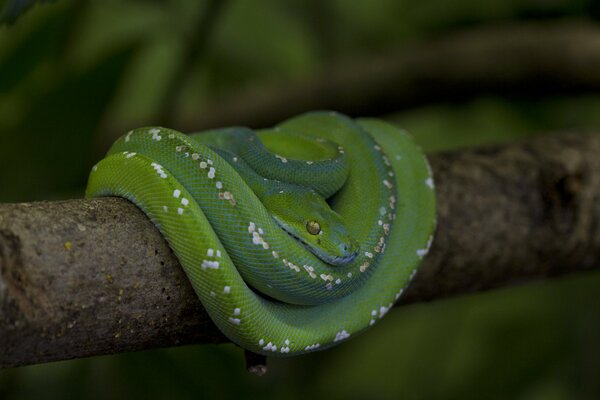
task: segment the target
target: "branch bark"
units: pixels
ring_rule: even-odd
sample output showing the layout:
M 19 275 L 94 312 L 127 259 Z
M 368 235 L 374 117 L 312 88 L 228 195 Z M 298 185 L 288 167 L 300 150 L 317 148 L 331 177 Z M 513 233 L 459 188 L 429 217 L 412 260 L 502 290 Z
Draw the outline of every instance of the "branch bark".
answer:
M 0 205 L 0 367 L 6 367 L 190 343 L 218 343 L 226 340 L 210 320 L 194 293 L 172 252 L 149 220 L 133 204 L 121 199 L 101 199 Z M 600 145 L 600 135 L 570 133 L 546 136 L 524 143 L 433 155 L 430 159 L 436 180 L 439 206 L 438 232 L 432 248 L 417 276 L 400 300 L 404 304 L 483 290 L 570 272 L 600 268 Z
M 465 100 L 476 96 L 491 94 L 539 98 L 549 94 L 582 93 L 600 90 L 600 26 L 589 21 L 572 21 L 566 22 L 549 22 L 474 28 L 442 37 L 408 44 L 398 50 L 355 60 L 346 60 L 330 66 L 314 76 L 301 81 L 283 82 L 279 81 L 269 85 L 250 87 L 246 91 L 216 99 L 213 104 L 175 122 L 174 128 L 188 132 L 220 126 L 271 126 L 282 120 L 309 110 L 320 109 L 333 109 L 349 115 L 376 116 L 406 108 L 437 102 Z M 117 129 L 112 132 L 125 132 Z

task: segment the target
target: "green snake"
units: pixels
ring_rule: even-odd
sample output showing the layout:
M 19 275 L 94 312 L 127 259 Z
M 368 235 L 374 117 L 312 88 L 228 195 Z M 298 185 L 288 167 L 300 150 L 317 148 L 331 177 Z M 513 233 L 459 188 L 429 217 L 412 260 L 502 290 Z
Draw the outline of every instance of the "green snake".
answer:
M 431 244 L 435 225 L 435 194 L 431 171 L 423 154 L 403 130 L 377 119 L 352 119 L 341 114 L 323 111 L 304 114 L 286 121 L 271 129 L 255 131 L 240 126 L 189 135 L 161 127 L 133 129 L 115 142 L 104 159 L 91 169 L 86 197 L 119 196 L 131 200 L 153 221 L 173 249 L 199 298 L 216 325 L 228 338 L 242 347 L 259 354 L 289 356 L 324 349 L 344 341 L 370 327 L 386 314 L 411 280 Z

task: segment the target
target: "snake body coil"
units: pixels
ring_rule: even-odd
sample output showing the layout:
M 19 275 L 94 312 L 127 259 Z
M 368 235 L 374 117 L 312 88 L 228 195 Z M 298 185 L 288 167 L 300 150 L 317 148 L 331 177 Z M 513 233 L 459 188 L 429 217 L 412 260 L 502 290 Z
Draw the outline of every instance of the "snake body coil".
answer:
M 337 113 L 314 112 L 291 119 L 270 130 L 255 132 L 245 128 L 229 128 L 188 136 L 166 128 L 142 128 L 129 132 L 115 143 L 105 158 L 91 170 L 86 196 L 120 196 L 129 199 L 142 209 L 160 230 L 179 259 L 197 294 L 216 325 L 234 342 L 256 353 L 275 355 L 293 355 L 327 348 L 364 330 L 384 316 L 413 276 L 420 261 L 429 249 L 435 224 L 435 201 L 432 176 L 425 158 L 404 132 L 377 119 L 354 120 Z

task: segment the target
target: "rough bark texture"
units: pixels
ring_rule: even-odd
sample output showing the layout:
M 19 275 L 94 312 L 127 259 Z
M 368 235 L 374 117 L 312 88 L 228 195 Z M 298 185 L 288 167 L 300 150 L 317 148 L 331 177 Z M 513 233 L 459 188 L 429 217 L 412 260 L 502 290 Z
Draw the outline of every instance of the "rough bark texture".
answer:
M 600 26 L 585 21 L 550 22 L 478 27 L 432 39 L 408 44 L 398 50 L 338 63 L 305 80 L 289 82 L 275 82 L 271 85 L 250 87 L 245 91 L 215 99 L 212 105 L 174 123 L 173 127 L 186 132 L 219 126 L 243 125 L 256 127 L 271 126 L 287 118 L 309 110 L 320 109 L 332 109 L 351 115 L 376 116 L 410 107 L 450 100 L 454 102 L 486 94 L 515 95 L 521 98 L 539 98 L 551 94 L 595 92 L 600 88 Z M 127 130 L 115 129 L 113 124 L 110 137 L 121 134 Z
M 104 199 L 0 205 L 0 366 L 5 367 L 189 343 L 212 343 L 226 340 L 213 324 L 194 294 L 176 259 L 154 226 L 134 205 L 122 199 Z M 565 134 L 547 136 L 525 143 L 434 155 L 430 158 L 436 179 L 439 207 L 438 231 L 431 251 L 415 279 L 401 299 L 401 303 L 424 301 L 574 271 L 599 268 L 600 261 L 600 135 Z

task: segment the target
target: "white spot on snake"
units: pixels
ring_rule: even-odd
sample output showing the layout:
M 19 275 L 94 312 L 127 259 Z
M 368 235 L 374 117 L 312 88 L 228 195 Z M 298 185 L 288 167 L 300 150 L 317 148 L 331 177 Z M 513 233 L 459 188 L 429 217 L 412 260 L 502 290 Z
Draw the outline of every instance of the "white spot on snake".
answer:
M 194 160 L 198 160 L 199 158 L 199 154 L 197 153 L 193 153 L 192 155 L 192 159 Z
M 264 343 L 264 339 L 261 338 L 258 343 L 261 347 Z
M 265 232 L 260 228 L 257 229 L 256 225 L 252 222 L 250 222 L 250 224 L 248 228 L 248 232 L 252 234 L 253 238 L 252 239 L 253 244 L 257 245 L 261 245 L 265 250 L 269 249 L 269 245 L 260 234 Z
M 215 183 L 217 189 L 222 189 L 223 185 L 221 181 L 217 181 L 216 184 Z
M 388 174 L 390 177 L 393 177 L 394 175 L 393 171 L 389 171 Z
M 280 353 L 287 353 L 291 350 L 290 349 L 287 345 L 286 347 L 281 347 L 280 351 L 282 352 Z
M 369 323 L 369 324 L 371 327 L 374 323 L 375 325 L 376 320 L 372 319 L 371 319 Z
M 231 287 L 229 286 L 224 286 L 223 291 L 225 294 L 229 294 L 231 290 Z
M 389 307 L 381 306 L 379 310 L 380 313 L 379 318 L 381 318 L 389 311 Z
M 396 160 L 401 160 L 402 158 L 403 157 L 399 154 L 398 153 L 395 157 Z
M 279 155 L 275 155 L 276 158 L 280 159 L 282 163 L 286 163 L 288 162 L 287 158 L 283 157 Z
M 330 282 L 326 284 L 326 289 L 328 290 L 332 290 L 333 286 L 331 282 Z
M 152 135 L 152 139 L 158 141 L 160 141 L 162 138 L 163 137 L 159 135 L 160 131 L 161 130 L 157 128 L 153 128 L 149 130 L 149 134 L 150 132 Z
M 393 186 L 386 178 L 384 181 L 383 179 L 383 183 L 388 189 L 392 189 L 393 187 Z
M 314 267 L 308 265 L 304 265 L 303 268 L 308 272 L 314 272 Z
M 336 333 L 336 336 L 333 341 L 335 342 L 346 339 L 351 336 L 350 335 L 347 331 L 343 330 L 340 332 Z
M 176 146 L 175 150 L 177 151 L 175 152 L 180 152 L 184 150 L 185 148 L 185 146 L 183 145 L 178 145 L 180 146 Z
M 175 189 L 173 193 L 173 197 L 175 198 L 179 198 L 180 194 L 181 196 L 181 191 L 179 189 Z
M 381 225 L 379 226 L 383 225 L 383 221 L 382 220 L 378 220 L 378 225 Z
M 167 177 L 166 173 L 164 171 L 162 166 L 161 165 L 154 162 L 152 162 L 151 165 L 159 175 L 163 179 Z
M 219 269 L 219 265 L 220 266 L 218 261 L 203 260 L 203 261 L 201 265 L 202 270 L 211 269 Z
M 181 204 L 185 206 L 188 206 L 189 202 L 189 200 L 185 198 L 182 198 L 181 200 Z
M 213 161 L 210 159 L 208 159 L 207 162 L 209 165 L 213 165 Z
M 289 346 L 290 342 L 289 339 L 286 339 L 284 342 L 285 345 L 288 346 Z
M 169 139 L 173 139 L 175 138 L 175 134 L 174 133 L 170 133 L 168 136 Z
M 432 234 L 429 238 L 425 248 L 423 249 L 418 249 L 416 252 L 416 254 L 420 257 L 424 257 L 429 251 L 431 247 L 433 240 L 433 236 Z
M 366 260 L 359 268 L 360 272 L 363 273 L 364 273 L 369 266 L 370 265 L 368 261 L 367 263 Z
M 130 153 L 126 155 L 126 158 L 130 158 L 136 155 L 136 154 L 137 153 L 134 152 Z
M 370 252 L 366 252 L 364 253 L 366 257 L 371 258 L 373 258 L 373 254 Z
M 229 320 L 232 324 L 239 325 L 241 321 L 239 320 L 241 319 L 237 318 L 229 317 Z
M 291 262 L 289 262 L 285 259 L 282 260 L 282 261 L 284 265 L 297 272 L 300 272 L 300 268 L 298 266 Z
M 129 142 L 130 140 L 130 136 L 132 135 L 133 131 L 131 130 L 126 134 L 125 138 L 125 142 Z
M 348 272 L 347 276 L 349 277 L 347 278 L 351 278 L 353 274 L 351 273 L 353 272 Z
M 182 215 L 184 211 L 183 208 L 178 208 L 177 211 L 179 215 Z
M 162 205 L 164 206 L 162 207 L 164 212 L 168 212 L 168 207 L 166 205 Z
M 385 234 L 388 235 L 390 232 L 390 224 L 383 224 L 383 229 Z
M 269 342 L 264 348 L 263 346 L 263 350 L 267 351 L 271 351 L 275 352 L 277 350 L 277 346 L 275 345 L 271 342 Z
M 209 171 L 207 175 L 209 179 L 213 179 L 215 176 L 215 169 L 214 167 L 210 167 Z
M 341 282 L 342 282 L 340 278 L 336 279 L 335 283 L 337 284 L 341 284 Z
M 207 251 L 207 256 L 209 257 L 213 257 L 214 255 L 214 250 L 211 248 L 210 247 Z
M 387 211 L 385 207 L 381 206 L 383 207 L 380 207 L 379 212 L 381 216 L 385 215 Z
M 217 294 L 213 291 L 210 291 L 210 295 L 213 297 L 217 296 L 215 295 Z
M 220 250 L 217 250 L 216 252 L 216 256 L 217 258 L 221 258 L 221 254 Z
M 376 144 L 372 147 L 377 151 L 381 151 L 381 147 L 378 145 Z
M 201 163 L 199 164 L 201 169 L 203 169 L 207 168 L 207 163 L 205 161 L 201 161 L 203 162 L 199 162 Z
M 311 161 L 306 161 L 307 166 L 308 165 L 311 165 L 315 162 Z
M 239 316 L 241 312 L 241 309 L 239 308 L 235 308 L 233 314 L 235 316 Z
M 311 351 L 316 349 L 320 347 L 320 344 L 318 343 L 314 344 L 313 344 L 305 347 L 305 351 Z
M 276 251 L 272 251 L 272 255 L 274 258 L 278 258 L 279 256 L 277 252 Z
M 328 280 L 328 276 L 326 274 L 322 274 L 320 275 L 321 279 L 322 279 L 326 281 Z
M 238 157 L 233 157 L 233 161 L 236 162 L 238 161 Z
M 98 168 L 97 165 L 95 165 L 92 167 L 92 171 L 94 172 L 97 171 Z
M 375 310 L 372 310 L 371 314 L 372 316 L 376 316 L 377 314 L 377 310 L 373 309 Z
M 417 269 L 414 269 L 411 273 L 409 277 L 409 280 L 413 281 L 412 280 L 415 276 L 417 272 Z
M 425 184 L 432 189 L 434 188 L 434 183 L 432 178 L 430 177 L 425 180 Z
M 397 301 L 402 294 L 404 290 L 404 288 L 403 288 L 401 289 L 400 290 L 396 295 L 395 298 Z
M 259 227 L 258 229 L 258 233 L 261 235 L 265 234 L 264 233 L 263 229 Z

